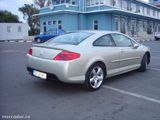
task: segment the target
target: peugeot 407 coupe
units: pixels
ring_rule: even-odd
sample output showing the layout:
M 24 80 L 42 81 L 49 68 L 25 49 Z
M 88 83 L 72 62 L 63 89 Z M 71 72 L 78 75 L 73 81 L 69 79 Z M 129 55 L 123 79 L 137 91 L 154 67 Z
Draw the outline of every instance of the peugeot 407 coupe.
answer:
M 92 90 L 96 90 L 101 87 L 104 80 L 109 77 L 128 72 L 133 70 L 146 71 L 147 66 L 150 62 L 150 52 L 149 48 L 142 45 L 138 43 L 134 40 L 126 35 L 118 32 L 102 31 L 77 31 L 79 32 L 74 32 L 62 35 L 59 36 L 44 43 L 40 44 L 33 45 L 28 51 L 27 56 L 27 69 L 31 75 L 44 79 L 57 79 L 63 82 L 70 83 L 74 83 L 83 84 L 87 89 Z

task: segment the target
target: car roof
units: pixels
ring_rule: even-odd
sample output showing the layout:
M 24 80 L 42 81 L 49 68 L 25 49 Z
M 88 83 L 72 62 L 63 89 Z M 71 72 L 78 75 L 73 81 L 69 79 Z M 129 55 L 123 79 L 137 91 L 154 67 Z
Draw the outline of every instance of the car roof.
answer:
M 79 31 L 74 31 L 77 32 L 83 32 L 88 33 L 99 34 L 99 33 L 103 34 L 107 34 L 116 33 L 121 33 L 116 31 L 112 31 L 98 30 L 81 30 Z

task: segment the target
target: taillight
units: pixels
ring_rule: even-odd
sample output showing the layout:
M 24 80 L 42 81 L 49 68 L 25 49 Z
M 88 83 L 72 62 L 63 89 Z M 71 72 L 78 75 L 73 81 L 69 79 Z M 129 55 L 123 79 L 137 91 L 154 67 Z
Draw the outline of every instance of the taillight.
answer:
M 62 51 L 62 52 L 57 55 L 57 56 L 52 59 L 55 60 L 60 60 L 67 61 L 76 59 L 80 57 L 80 54 L 73 52 L 66 51 Z
M 28 54 L 31 55 L 32 55 L 32 49 L 31 47 L 28 51 Z

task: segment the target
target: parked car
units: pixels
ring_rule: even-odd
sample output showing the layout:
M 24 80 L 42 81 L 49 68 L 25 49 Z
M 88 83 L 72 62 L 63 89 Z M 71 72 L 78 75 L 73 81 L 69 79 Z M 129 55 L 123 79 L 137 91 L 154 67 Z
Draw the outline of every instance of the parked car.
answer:
M 61 29 L 52 29 L 54 30 L 50 30 L 45 33 L 35 36 L 34 41 L 40 43 L 44 42 L 59 35 L 61 35 L 65 33 L 65 31 Z
M 155 35 L 155 40 L 160 40 L 160 32 L 156 32 Z
M 96 90 L 100 88 L 104 80 L 109 77 L 124 73 L 130 71 L 138 69 L 140 71 L 146 71 L 147 66 L 150 62 L 150 52 L 149 48 L 136 42 L 136 41 L 126 35 L 118 32 L 100 31 L 81 31 L 79 32 L 74 32 L 59 36 L 41 44 L 37 44 L 30 48 L 27 54 L 27 58 L 28 60 L 27 65 L 27 69 L 31 75 L 44 79 L 52 79 L 56 78 L 63 82 L 70 83 L 79 83 L 84 84 L 85 87 L 90 90 Z

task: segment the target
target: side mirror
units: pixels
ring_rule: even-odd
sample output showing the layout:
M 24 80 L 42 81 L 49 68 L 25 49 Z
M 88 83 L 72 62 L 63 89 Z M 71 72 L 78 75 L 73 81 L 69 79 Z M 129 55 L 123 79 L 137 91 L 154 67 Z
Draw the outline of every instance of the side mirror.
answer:
M 133 48 L 137 49 L 139 46 L 139 44 L 134 44 Z

